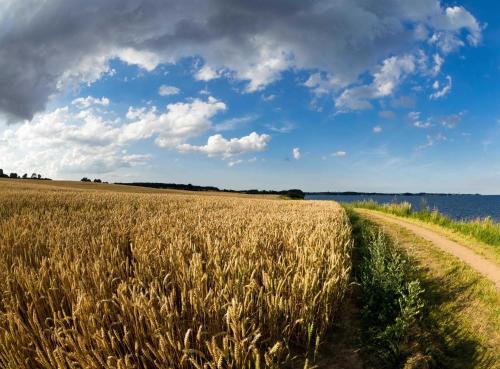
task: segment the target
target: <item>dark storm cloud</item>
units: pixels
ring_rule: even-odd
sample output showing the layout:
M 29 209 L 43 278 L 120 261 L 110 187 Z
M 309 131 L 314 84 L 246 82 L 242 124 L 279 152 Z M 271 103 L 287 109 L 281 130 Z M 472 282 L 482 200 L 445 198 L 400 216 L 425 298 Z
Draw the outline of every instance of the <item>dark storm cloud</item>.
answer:
M 49 98 L 71 82 L 94 82 L 107 71 L 109 59 L 117 57 L 152 70 L 158 62 L 172 62 L 183 56 L 201 55 L 207 64 L 215 68 L 227 68 L 235 78 L 248 81 L 247 92 L 257 91 L 279 78 L 281 72 L 289 68 L 319 70 L 327 73 L 332 90 L 343 88 L 356 81 L 361 72 L 372 71 L 384 57 L 414 50 L 422 42 L 425 34 L 440 31 L 453 32 L 465 28 L 478 35 L 469 13 L 462 9 L 449 16 L 436 0 L 409 1 L 405 0 L 319 0 L 315 1 L 293 0 L 106 0 L 46 0 L 4 0 L 0 5 L 0 111 L 12 119 L 31 119 L 35 113 L 44 109 Z M 450 37 L 435 38 L 446 41 L 450 45 Z

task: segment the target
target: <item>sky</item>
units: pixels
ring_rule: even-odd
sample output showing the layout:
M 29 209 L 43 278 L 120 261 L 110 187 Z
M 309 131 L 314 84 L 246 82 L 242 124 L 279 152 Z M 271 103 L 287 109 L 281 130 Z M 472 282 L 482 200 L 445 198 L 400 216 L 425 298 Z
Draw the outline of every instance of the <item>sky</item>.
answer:
M 38 173 L 56 179 L 100 178 L 111 182 L 153 182 L 188 183 L 236 189 L 279 189 L 298 188 L 308 191 L 441 192 L 500 194 L 500 3 L 495 0 L 472 1 L 404 0 L 164 0 L 1 0 L 0 5 L 0 166 L 5 172 Z

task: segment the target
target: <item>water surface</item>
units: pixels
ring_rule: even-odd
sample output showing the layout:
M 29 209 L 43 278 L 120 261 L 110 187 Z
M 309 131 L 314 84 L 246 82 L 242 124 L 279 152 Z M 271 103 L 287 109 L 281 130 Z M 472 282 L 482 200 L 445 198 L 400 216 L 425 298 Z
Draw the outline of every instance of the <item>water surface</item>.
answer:
M 373 200 L 381 204 L 388 203 L 405 201 L 411 203 L 414 210 L 419 210 L 427 206 L 431 209 L 437 208 L 441 213 L 455 219 L 464 219 L 468 220 L 480 217 L 483 218 L 488 216 L 494 219 L 495 221 L 500 222 L 500 195 L 417 195 L 413 196 L 401 195 L 396 196 L 390 195 L 306 195 L 306 199 L 313 200 L 331 200 L 348 203 L 357 201 L 368 200 Z

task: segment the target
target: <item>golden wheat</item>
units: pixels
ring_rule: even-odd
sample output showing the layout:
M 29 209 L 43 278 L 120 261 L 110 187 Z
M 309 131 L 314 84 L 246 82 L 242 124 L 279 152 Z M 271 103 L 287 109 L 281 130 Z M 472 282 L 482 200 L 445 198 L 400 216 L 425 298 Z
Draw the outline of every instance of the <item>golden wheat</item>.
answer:
M 307 350 L 319 342 L 329 327 L 346 289 L 351 262 L 351 230 L 344 210 L 334 202 L 291 201 L 175 194 L 150 194 L 42 189 L 27 187 L 20 189 L 0 184 L 0 368 L 214 368 L 263 368 L 282 367 L 297 349 Z

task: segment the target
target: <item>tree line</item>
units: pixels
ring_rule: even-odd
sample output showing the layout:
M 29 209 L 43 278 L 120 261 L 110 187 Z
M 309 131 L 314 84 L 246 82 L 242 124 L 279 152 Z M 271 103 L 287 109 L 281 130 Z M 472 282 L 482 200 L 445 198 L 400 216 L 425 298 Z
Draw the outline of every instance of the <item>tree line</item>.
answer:
M 79 181 L 83 182 L 87 182 L 102 183 L 106 184 L 109 182 L 101 181 L 103 180 L 97 178 L 93 180 L 89 179 L 91 178 L 84 177 Z
M 238 193 L 258 195 L 277 195 L 289 198 L 296 199 L 304 199 L 305 195 L 303 191 L 299 189 L 294 189 L 278 191 L 272 190 L 260 190 L 256 189 L 244 190 L 240 190 L 220 189 L 214 186 L 201 186 L 189 184 L 163 183 L 137 182 L 131 183 L 115 183 L 122 185 L 145 187 L 151 188 L 164 189 L 171 189 L 191 191 L 206 191 L 221 192 Z
M 14 172 L 8 173 L 10 174 L 4 173 L 3 169 L 0 169 L 0 178 L 22 179 L 43 180 L 52 180 L 49 178 L 43 177 L 41 174 L 33 173 L 29 176 L 27 172 L 22 175 L 18 175 L 18 174 Z

